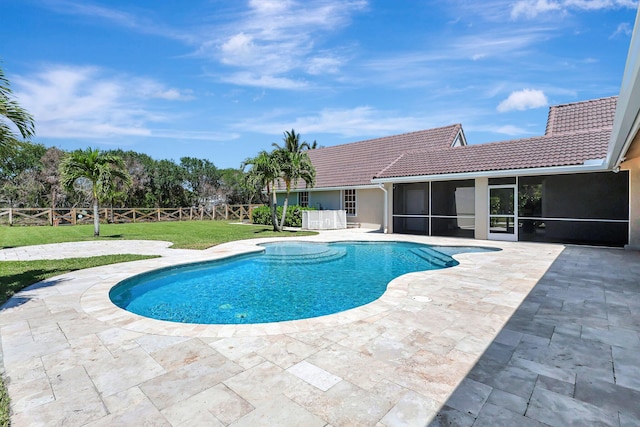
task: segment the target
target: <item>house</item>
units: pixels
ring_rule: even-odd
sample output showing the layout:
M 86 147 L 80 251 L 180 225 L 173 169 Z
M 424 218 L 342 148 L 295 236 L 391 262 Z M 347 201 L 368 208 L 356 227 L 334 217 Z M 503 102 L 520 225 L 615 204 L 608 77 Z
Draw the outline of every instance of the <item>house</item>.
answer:
M 317 174 L 315 187 L 311 189 L 297 188 L 292 194 L 294 203 L 324 209 L 345 209 L 349 222 L 388 233 L 403 233 L 518 241 L 534 241 L 619 246 L 640 250 L 640 42 L 637 37 L 640 20 L 637 18 L 619 96 L 577 102 L 550 107 L 544 136 L 474 145 L 468 145 L 460 124 L 313 150 L 308 152 Z
M 306 151 L 316 169 L 316 183 L 314 188 L 302 190 L 292 193 L 292 202 L 303 206 L 307 206 L 328 210 L 345 209 L 350 222 L 366 228 L 381 229 L 385 220 L 383 206 L 386 199 L 385 195 L 386 189 L 383 185 L 371 182 L 373 177 L 400 156 L 408 151 L 420 149 L 427 150 L 440 150 L 467 144 L 460 124 L 440 128 L 427 130 Z
M 313 150 L 308 152 L 317 174 L 316 186 L 311 189 L 298 188 L 294 194 L 299 204 L 324 209 L 343 209 L 347 211 L 348 221 L 366 228 L 378 229 L 391 233 L 404 233 L 484 239 L 540 241 L 622 246 L 628 243 L 629 225 L 629 180 L 627 171 L 611 171 L 606 161 L 615 116 L 617 96 L 550 107 L 546 130 L 544 136 L 468 146 L 460 124 Z

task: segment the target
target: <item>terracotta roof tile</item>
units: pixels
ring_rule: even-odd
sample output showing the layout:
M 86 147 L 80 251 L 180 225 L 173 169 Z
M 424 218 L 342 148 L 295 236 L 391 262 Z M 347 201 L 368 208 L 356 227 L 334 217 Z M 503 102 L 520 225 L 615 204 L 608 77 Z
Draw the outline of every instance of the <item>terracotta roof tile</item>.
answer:
M 612 127 L 616 108 L 617 97 L 604 98 L 554 106 L 550 108 L 545 135 L 553 135 L 591 130 L 598 130 Z
M 605 130 L 550 136 L 546 136 L 484 144 L 473 145 L 442 150 L 422 151 L 415 151 L 404 153 L 394 162 L 377 174 L 376 178 L 384 178 L 478 172 L 576 165 L 582 164 L 588 160 L 605 158 L 611 129 Z
M 617 97 L 610 97 L 550 107 L 545 136 L 483 144 L 451 147 L 456 137 L 462 130 L 461 124 L 307 151 L 317 171 L 316 188 L 344 187 L 370 184 L 373 178 L 386 178 L 533 168 L 579 165 L 588 160 L 605 158 L 614 118 Z
M 316 169 L 316 188 L 324 188 L 348 186 L 367 185 L 371 184 L 371 179 L 382 169 L 403 153 L 414 150 L 439 150 L 449 148 L 462 128 L 460 124 L 456 124 L 444 127 L 368 140 L 306 151 Z

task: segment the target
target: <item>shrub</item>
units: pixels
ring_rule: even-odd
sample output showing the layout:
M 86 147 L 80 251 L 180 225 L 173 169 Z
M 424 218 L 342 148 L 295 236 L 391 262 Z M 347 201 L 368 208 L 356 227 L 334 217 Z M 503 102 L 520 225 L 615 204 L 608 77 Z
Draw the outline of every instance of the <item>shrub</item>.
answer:
M 296 205 L 288 206 L 287 213 L 285 220 L 285 226 L 290 227 L 302 227 L 302 211 L 307 210 L 315 210 L 315 208 L 307 207 L 303 207 Z M 270 206 L 261 206 L 252 210 L 252 220 L 253 224 L 268 225 L 272 225 Z M 281 220 L 283 206 L 277 206 L 277 214 L 278 220 Z
M 252 215 L 252 220 L 253 224 L 267 225 L 271 225 L 271 212 L 269 206 L 261 206 L 252 210 L 251 217 Z

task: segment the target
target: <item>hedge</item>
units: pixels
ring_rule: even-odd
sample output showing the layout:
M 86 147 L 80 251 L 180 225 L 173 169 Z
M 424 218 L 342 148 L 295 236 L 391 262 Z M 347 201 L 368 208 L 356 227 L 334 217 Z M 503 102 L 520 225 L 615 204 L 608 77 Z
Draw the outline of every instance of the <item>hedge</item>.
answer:
M 307 207 L 303 207 L 296 205 L 288 206 L 287 213 L 285 220 L 285 226 L 290 227 L 302 227 L 302 211 L 307 210 L 315 210 L 315 208 Z M 252 220 L 253 224 L 268 225 L 272 225 L 271 211 L 269 206 L 261 206 L 252 210 Z M 277 206 L 277 216 L 279 222 L 281 220 L 283 206 Z

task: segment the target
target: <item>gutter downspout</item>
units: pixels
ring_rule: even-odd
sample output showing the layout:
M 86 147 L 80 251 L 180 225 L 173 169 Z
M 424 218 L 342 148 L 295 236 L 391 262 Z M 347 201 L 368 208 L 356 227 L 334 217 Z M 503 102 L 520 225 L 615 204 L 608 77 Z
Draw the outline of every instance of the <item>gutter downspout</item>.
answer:
M 378 188 L 384 192 L 384 204 L 383 225 L 383 232 L 384 234 L 388 234 L 388 192 L 384 186 L 385 185 L 381 183 Z

